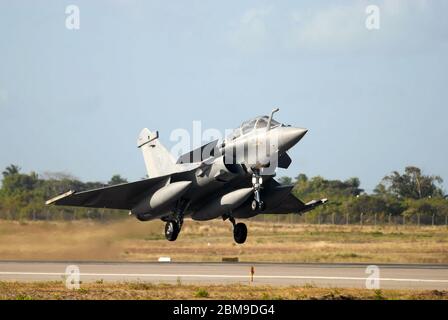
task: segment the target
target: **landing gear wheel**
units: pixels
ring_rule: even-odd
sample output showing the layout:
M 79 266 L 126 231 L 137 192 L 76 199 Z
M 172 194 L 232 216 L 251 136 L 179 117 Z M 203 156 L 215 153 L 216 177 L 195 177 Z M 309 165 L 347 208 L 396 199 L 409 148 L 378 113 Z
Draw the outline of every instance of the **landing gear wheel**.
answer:
M 180 229 L 179 225 L 177 222 L 173 221 L 168 221 L 165 226 L 165 236 L 168 241 L 174 241 L 177 239 Z
M 251 204 L 251 209 L 254 211 L 258 209 L 261 211 L 264 211 L 266 207 L 266 206 L 264 202 L 265 201 L 262 201 L 258 202 L 254 199 Z
M 235 242 L 241 244 L 245 242 L 247 237 L 247 228 L 245 224 L 243 223 L 237 223 L 234 227 L 234 231 L 233 229 L 234 234 L 234 238 Z
M 251 204 L 251 208 L 254 212 L 258 207 L 258 204 L 256 200 L 253 200 Z

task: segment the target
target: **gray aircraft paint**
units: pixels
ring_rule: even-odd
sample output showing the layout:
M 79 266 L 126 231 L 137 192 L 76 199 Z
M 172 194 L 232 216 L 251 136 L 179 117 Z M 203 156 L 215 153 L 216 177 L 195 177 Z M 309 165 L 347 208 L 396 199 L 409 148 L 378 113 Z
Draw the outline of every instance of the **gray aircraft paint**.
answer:
M 141 131 L 136 144 L 142 151 L 149 178 L 144 180 L 80 192 L 71 191 L 47 201 L 48 204 L 119 209 L 127 209 L 139 219 L 145 221 L 159 218 L 165 221 L 178 221 L 180 230 L 184 216 L 189 216 L 197 220 L 207 220 L 219 217 L 229 218 L 235 226 L 234 218 L 247 218 L 263 213 L 272 213 L 281 214 L 306 212 L 326 202 L 325 198 L 304 203 L 291 194 L 292 186 L 282 186 L 274 179 L 276 167 L 287 168 L 292 161 L 286 152 L 301 140 L 308 129 L 289 127 L 272 120 L 273 110 L 270 117 L 264 116 L 246 122 L 221 144 L 214 141 L 175 160 L 165 147 L 160 143 L 158 132 L 152 132 L 146 128 Z M 269 145 L 268 152 L 253 156 L 254 145 Z M 263 181 L 261 190 L 253 181 Z

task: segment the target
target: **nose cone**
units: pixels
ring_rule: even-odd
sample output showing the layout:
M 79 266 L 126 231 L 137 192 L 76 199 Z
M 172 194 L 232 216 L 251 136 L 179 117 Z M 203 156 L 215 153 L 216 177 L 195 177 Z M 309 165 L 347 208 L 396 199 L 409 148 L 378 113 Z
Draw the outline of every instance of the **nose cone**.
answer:
M 284 151 L 288 150 L 301 140 L 303 136 L 307 133 L 308 130 L 304 128 L 286 127 L 281 129 L 283 130 L 282 131 L 280 135 L 280 148 Z

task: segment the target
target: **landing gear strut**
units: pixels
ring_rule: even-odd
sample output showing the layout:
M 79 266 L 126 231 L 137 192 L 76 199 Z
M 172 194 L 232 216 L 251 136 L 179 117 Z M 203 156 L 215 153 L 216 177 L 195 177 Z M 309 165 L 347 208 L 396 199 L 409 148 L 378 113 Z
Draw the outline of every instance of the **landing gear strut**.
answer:
M 223 220 L 229 219 L 233 226 L 233 231 L 234 239 L 236 243 L 241 244 L 245 242 L 247 238 L 247 226 L 243 223 L 236 223 L 234 217 L 226 215 L 224 217 L 223 215 Z
M 254 199 L 251 204 L 251 209 L 254 211 L 258 209 L 262 212 L 265 208 L 265 203 L 261 200 L 261 196 L 260 192 L 262 188 L 263 179 L 260 175 L 258 170 L 253 174 L 252 178 L 252 182 L 254 190 Z

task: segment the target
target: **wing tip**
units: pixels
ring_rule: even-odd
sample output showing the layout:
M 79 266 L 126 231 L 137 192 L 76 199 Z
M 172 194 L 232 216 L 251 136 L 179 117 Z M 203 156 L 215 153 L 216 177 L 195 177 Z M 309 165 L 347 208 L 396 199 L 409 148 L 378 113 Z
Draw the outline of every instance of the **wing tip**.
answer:
M 328 202 L 328 199 L 326 198 L 321 198 L 323 199 L 316 200 L 312 200 L 308 202 L 305 204 L 306 206 L 315 207 L 321 205 L 322 205 Z
M 64 198 L 74 194 L 77 192 L 73 190 L 69 190 L 69 191 L 59 195 L 50 199 L 45 202 L 46 205 L 50 205 L 53 204 L 59 200 L 63 199 Z

